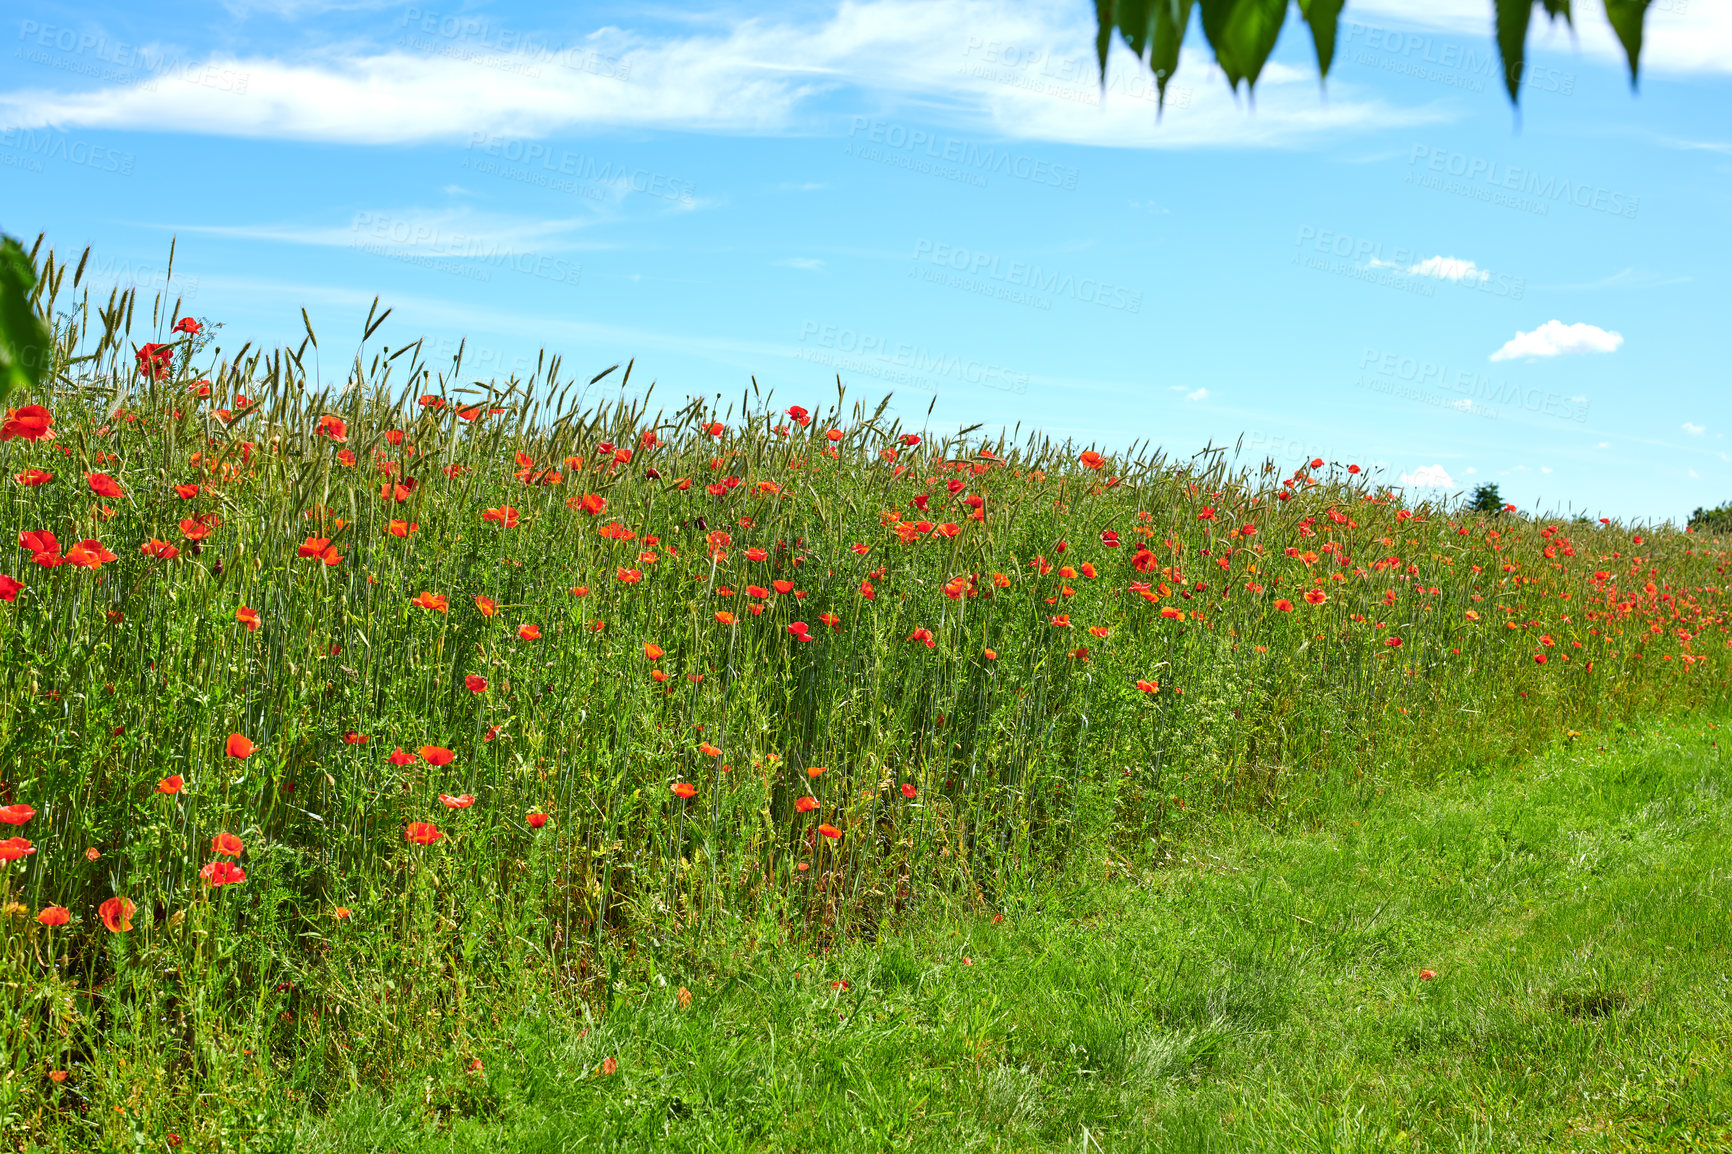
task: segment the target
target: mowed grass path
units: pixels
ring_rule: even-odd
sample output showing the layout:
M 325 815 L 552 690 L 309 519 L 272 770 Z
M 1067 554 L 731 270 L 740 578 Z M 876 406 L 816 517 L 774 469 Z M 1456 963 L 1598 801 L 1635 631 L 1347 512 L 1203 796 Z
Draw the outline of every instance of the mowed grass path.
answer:
M 708 969 L 678 968 L 620 988 L 614 1011 L 581 1036 L 539 1025 L 534 1014 L 503 1024 L 478 1073 L 461 1071 L 383 1103 L 363 1095 L 304 1125 L 294 1145 L 307 1150 L 1339 1150 L 1732 1150 L 1732 775 L 1722 745 L 1732 733 L 1695 718 L 1620 736 L 1590 734 L 1494 779 L 1463 779 L 1398 790 L 1312 829 L 1278 832 L 1247 824 L 1192 842 L 1160 869 L 1099 862 L 1092 876 L 1006 899 L 1000 924 L 988 912 L 932 921 L 813 956 L 741 949 Z

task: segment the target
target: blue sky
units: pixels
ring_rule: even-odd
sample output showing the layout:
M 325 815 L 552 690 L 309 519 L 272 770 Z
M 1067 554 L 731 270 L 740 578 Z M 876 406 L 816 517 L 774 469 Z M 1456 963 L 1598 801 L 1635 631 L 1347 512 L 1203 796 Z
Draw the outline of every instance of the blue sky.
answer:
M 187 312 L 223 325 L 221 342 L 299 342 L 305 306 L 339 374 L 375 293 L 396 310 L 375 343 L 469 349 L 465 375 L 507 375 L 547 347 L 583 376 L 635 356 L 633 380 L 671 407 L 688 393 L 738 398 L 753 376 L 782 403 L 827 404 L 839 372 L 852 398 L 874 402 L 888 390 L 905 422 L 1033 429 L 1113 451 L 1144 440 L 1180 456 L 1223 442 L 1290 465 L 1312 454 L 1380 467 L 1391 484 L 1497 485 L 1521 506 L 1665 521 L 1732 498 L 1725 340 L 1732 230 L 1732 6 L 1709 0 L 1656 0 L 1639 94 L 1594 4 L 1582 4 L 1575 33 L 1536 16 L 1519 119 L 1504 97 L 1492 53 L 1489 0 L 1348 0 L 1334 72 L 1320 89 L 1305 29 L 1291 20 L 1253 99 L 1235 98 L 1193 34 L 1160 119 L 1147 74 L 1117 50 L 1103 100 L 1092 60 L 1092 4 L 935 0 L 694 7 L 231 0 L 228 4 L 30 3 L 10 7 L 0 105 L 0 228 L 72 251 L 91 244 L 96 281 L 160 287 L 170 237 Z

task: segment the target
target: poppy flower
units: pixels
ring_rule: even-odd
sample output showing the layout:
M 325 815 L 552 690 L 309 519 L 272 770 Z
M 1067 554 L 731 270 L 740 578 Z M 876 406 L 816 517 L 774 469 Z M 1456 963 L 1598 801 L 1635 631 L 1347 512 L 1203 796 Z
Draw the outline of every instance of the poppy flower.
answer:
M 245 759 L 255 750 L 256 746 L 250 739 L 239 733 L 231 733 L 226 740 L 225 752 L 228 757 L 239 759 Z
M 1534 662 L 1541 665 L 1546 664 L 1548 660 L 1547 655 L 1543 654 L 1534 654 Z
M 532 641 L 539 640 L 542 635 L 538 626 L 533 624 L 521 624 L 517 630 L 517 634 L 520 639 L 524 641 Z
M 132 929 L 131 918 L 136 910 L 135 903 L 123 897 L 116 896 L 108 899 L 99 906 L 99 913 L 105 926 L 111 933 L 126 932 Z
M 1140 692 L 1152 694 L 1159 692 L 1159 683 L 1144 679 L 1138 679 L 1136 683 L 1136 687 Z
M 711 437 L 718 437 L 722 436 L 725 430 L 725 426 L 719 422 L 713 422 L 704 427 L 704 432 Z
M 838 828 L 828 824 L 820 824 L 817 828 L 817 832 L 823 836 L 830 839 L 836 839 L 841 836 L 841 832 Z
M 336 566 L 342 559 L 328 537 L 308 537 L 297 549 L 297 556 L 304 558 L 318 559 L 328 566 Z
M 418 531 L 418 523 L 394 519 L 388 523 L 387 530 L 391 535 L 401 538 L 405 538 L 409 535 Z
M 816 798 L 807 795 L 803 795 L 796 800 L 795 805 L 796 811 L 800 813 L 805 813 L 810 812 L 818 808 L 819 804 Z
M 1390 648 L 1399 648 L 1403 643 L 1402 639 L 1398 637 L 1392 636 L 1385 639 L 1385 645 Z
M 29 840 L 16 836 L 0 841 L 0 861 L 9 863 L 35 853 L 36 849 Z
M 66 907 L 56 906 L 47 906 L 39 912 L 36 919 L 40 924 L 50 927 L 55 927 L 67 924 L 70 919 L 70 914 Z
M 473 694 L 478 695 L 486 691 L 488 684 L 484 677 L 474 674 L 465 676 L 465 687 Z
M 900 786 L 900 791 L 905 798 L 912 800 L 917 796 L 917 788 L 911 783 L 905 783 Z
M 33 404 L 7 411 L 4 422 L 0 426 L 0 442 L 17 438 L 36 441 L 52 437 L 52 417 L 48 410 L 40 405 Z
M 1160 611 L 1160 616 L 1164 618 L 1173 619 L 1183 619 L 1185 615 L 1183 610 L 1172 606 L 1163 606 Z M 1291 610 L 1291 604 L 1287 602 L 1286 609 Z M 1283 603 L 1277 602 L 1277 608 L 1281 608 Z
M 326 414 L 321 416 L 315 428 L 315 434 L 325 436 L 334 441 L 341 442 L 347 442 L 347 427 L 345 422 L 333 415 Z
M 171 345 L 154 342 L 149 342 L 138 348 L 135 354 L 136 371 L 140 374 L 154 380 L 163 380 L 169 375 L 173 349 Z
M 530 828 L 535 829 L 543 828 L 548 820 L 549 815 L 542 812 L 531 812 L 526 815 L 525 819 Z
M 1314 606 L 1322 604 L 1327 601 L 1327 596 L 1323 590 L 1313 588 L 1305 592 L 1304 599 L 1307 603 Z
M 805 622 L 797 621 L 786 626 L 787 632 L 801 642 L 809 642 L 815 640 L 809 633 L 809 627 Z
M 500 523 L 506 529 L 519 527 L 519 511 L 515 508 L 508 505 L 484 510 L 482 517 L 483 521 Z
M 184 787 L 184 778 L 180 775 L 171 775 L 160 779 L 156 792 L 169 795 L 179 794 Z
M 123 497 L 123 491 L 113 477 L 104 473 L 86 473 L 87 483 L 92 492 L 101 497 L 112 499 L 119 499 Z
M 731 625 L 735 624 L 736 618 L 731 612 L 725 611 L 717 611 L 714 616 L 716 621 L 723 625 Z
M 39 468 L 33 468 L 14 475 L 18 484 L 26 486 L 38 486 L 52 482 L 53 474 Z
M 789 407 L 786 411 L 787 416 L 804 428 L 811 424 L 812 419 L 807 410 L 800 406 L 796 405 Z
M 722 752 L 720 749 L 707 742 L 703 742 L 699 744 L 699 751 L 706 756 L 715 757 L 720 756 Z
M 415 844 L 424 846 L 433 844 L 442 838 L 443 834 L 434 824 L 425 822 L 412 822 L 407 825 L 404 836 L 406 841 Z
M 910 448 L 918 446 L 921 442 L 920 436 L 913 434 L 904 434 L 899 438 L 901 446 Z
M 670 786 L 672 793 L 683 799 L 689 799 L 697 794 L 697 788 L 694 784 L 686 782 L 680 782 Z
M 834 631 L 840 631 L 841 620 L 840 617 L 833 613 L 829 612 L 819 614 L 819 620 Z
M 66 564 L 95 570 L 103 564 L 116 559 L 116 555 L 106 549 L 97 539 L 83 539 L 67 550 L 64 560 Z
M 399 746 L 389 755 L 387 760 L 393 765 L 404 766 L 415 763 L 418 759 L 416 755 L 405 751 Z
M 447 748 L 429 745 L 424 745 L 417 751 L 420 757 L 429 764 L 436 767 L 442 767 L 451 763 L 455 758 L 455 752 Z
M 1437 976 L 1435 972 L 1429 969 L 1423 969 L 1419 971 L 1419 980 L 1433 980 Z
M 342 736 L 342 741 L 347 744 L 366 744 L 369 740 L 369 736 L 351 730 L 346 732 Z
M 447 807 L 454 810 L 471 807 L 476 800 L 472 794 L 453 796 L 441 793 L 438 799 Z
M 832 428 L 827 431 L 825 435 L 828 440 L 833 443 L 843 440 L 844 434 L 840 428 Z
M 22 825 L 28 822 L 37 812 L 34 808 L 26 804 L 15 803 L 0 808 L 0 823 L 15 825 Z
M 918 627 L 905 640 L 922 642 L 930 649 L 935 648 L 935 639 L 930 629 L 923 627 Z
M 446 595 L 422 591 L 410 602 L 413 606 L 442 613 L 448 613 L 448 604 Z
M 1291 600 L 1284 599 L 1277 599 L 1274 603 L 1274 608 L 1282 612 L 1293 612 L 1295 607 Z
M 239 838 L 235 835 L 226 832 L 217 834 L 213 839 L 211 847 L 211 852 L 218 855 L 237 857 L 243 852 L 244 848 Z
M 244 605 L 235 612 L 235 620 L 246 625 L 250 632 L 256 632 L 261 626 L 261 620 L 257 610 Z
M 196 336 L 201 331 L 202 325 L 192 317 L 184 317 L 176 322 L 171 331 L 183 333 Z
M 631 584 L 641 583 L 643 574 L 641 570 L 622 567 L 618 567 L 616 573 L 616 580 L 622 583 Z
M 823 766 L 809 766 L 806 771 L 809 778 L 814 779 L 822 775 L 827 771 L 827 767 Z
M 244 882 L 247 876 L 245 870 L 233 862 L 219 860 L 208 863 L 201 869 L 200 876 L 209 884 L 217 887 Z
M 995 650 L 991 648 L 985 648 L 983 651 L 983 655 L 986 660 L 992 661 L 996 661 L 998 656 Z

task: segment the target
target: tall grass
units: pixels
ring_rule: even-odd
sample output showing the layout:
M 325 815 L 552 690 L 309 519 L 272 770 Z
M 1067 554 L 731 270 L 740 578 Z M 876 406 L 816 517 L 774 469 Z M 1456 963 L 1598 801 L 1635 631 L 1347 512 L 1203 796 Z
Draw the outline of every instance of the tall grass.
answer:
M 627 394 L 631 366 L 585 380 L 546 356 L 529 379 L 479 383 L 409 347 L 376 349 L 377 311 L 359 344 L 321 350 L 310 318 L 300 347 L 220 353 L 203 331 L 175 333 L 180 302 L 77 298 L 80 271 L 45 255 L 39 306 L 56 321 L 55 382 L 8 426 L 0 516 L 22 546 L 0 569 L 23 586 L 0 610 L 0 801 L 36 810 L 17 830 L 34 852 L 7 866 L 0 1117 L 19 1132 L 88 1124 L 91 1103 L 148 1100 L 246 1132 L 272 1099 L 212 1090 L 267 1081 L 317 1103 L 351 1085 L 397 1081 L 429 1050 L 452 1051 L 506 1005 L 602 1011 L 641 950 L 697 958 L 712 945 L 794 937 L 821 947 L 941 903 L 998 904 L 1008 888 L 1102 850 L 1160 861 L 1191 823 L 1225 812 L 1299 821 L 1416 770 L 1490 765 L 1570 727 L 1725 700 L 1724 543 L 1665 529 L 1475 514 L 1398 494 L 1344 462 L 1239 462 L 1221 450 L 1177 460 L 1151 450 L 1099 457 L 1068 444 L 908 428 L 836 393 L 793 410 L 755 392 L 661 408 Z M 239 835 L 244 882 L 218 886 L 203 877 L 217 833 Z M 116 896 L 136 906 L 130 930 L 110 931 L 98 908 Z M 410 823 L 434 823 L 433 844 L 407 842 Z M 70 912 L 66 926 L 37 921 L 50 905 Z

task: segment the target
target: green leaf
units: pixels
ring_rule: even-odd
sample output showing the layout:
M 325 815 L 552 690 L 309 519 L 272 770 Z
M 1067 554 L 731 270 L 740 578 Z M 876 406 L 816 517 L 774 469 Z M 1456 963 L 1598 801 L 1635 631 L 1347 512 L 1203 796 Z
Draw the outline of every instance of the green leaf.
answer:
M 1507 91 L 1512 102 L 1519 103 L 1519 87 L 1524 69 L 1525 41 L 1534 0 L 1496 0 L 1496 33 Z
M 1112 31 L 1116 26 L 1127 45 L 1138 58 L 1149 64 L 1156 80 L 1160 105 L 1164 107 L 1165 88 L 1177 69 L 1181 47 L 1195 0 L 1096 0 L 1097 16 L 1097 49 L 1104 86 L 1106 71 L 1106 58 Z
M 1321 77 L 1326 77 L 1332 64 L 1338 19 L 1346 0 L 1298 0 L 1301 13 L 1311 30 Z
M 1651 0 L 1604 0 L 1608 20 L 1627 54 L 1633 88 L 1638 78 L 1638 64 L 1642 43 L 1645 14 Z
M 1287 0 L 1199 0 L 1204 31 L 1231 86 L 1236 90 L 1242 80 L 1252 88 L 1277 39 L 1287 11 Z
M 1165 88 L 1178 68 L 1180 50 L 1189 22 L 1194 0 L 1153 0 L 1150 42 L 1150 64 L 1158 87 L 1158 107 L 1163 109 Z
M 40 384 L 49 362 L 51 334 L 47 325 L 31 304 L 36 275 L 30 259 L 15 239 L 6 236 L 0 244 L 0 405 L 14 390 L 34 388 Z

